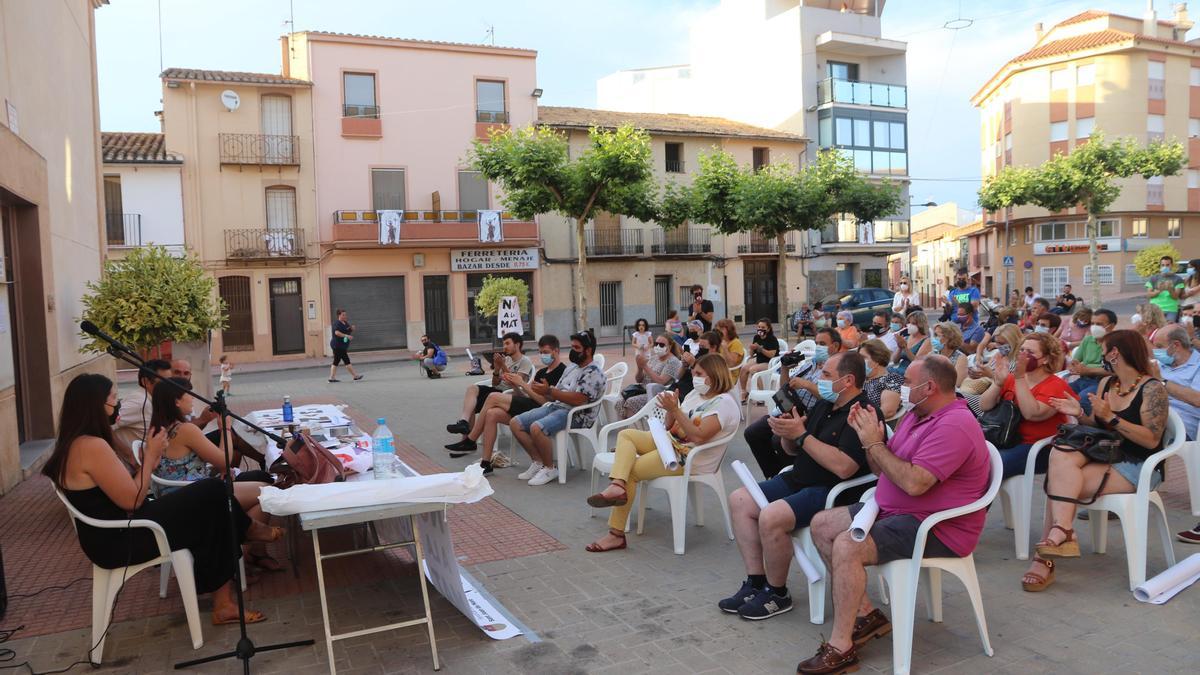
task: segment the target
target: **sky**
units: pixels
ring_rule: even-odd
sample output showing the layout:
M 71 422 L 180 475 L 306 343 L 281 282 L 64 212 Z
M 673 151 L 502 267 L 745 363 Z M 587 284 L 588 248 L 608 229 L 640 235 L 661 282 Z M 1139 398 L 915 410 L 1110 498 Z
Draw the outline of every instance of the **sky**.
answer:
M 421 39 L 479 43 L 487 41 L 490 28 L 496 44 L 538 50 L 538 85 L 544 89 L 542 105 L 595 107 L 595 80 L 619 69 L 683 63 L 688 60 L 688 26 L 693 17 L 718 4 L 718 0 L 486 0 L 161 0 L 161 60 L 159 34 L 160 0 L 114 0 L 96 12 L 98 73 L 103 131 L 158 131 L 154 111 L 161 109 L 160 66 L 279 73 L 280 65 L 279 36 L 288 31 L 293 16 L 295 30 L 322 30 Z M 916 203 L 956 201 L 962 208 L 975 209 L 980 172 L 979 115 L 968 99 L 1005 61 L 1033 46 L 1033 23 L 1043 22 L 1047 27 L 1091 7 L 1140 17 L 1146 4 L 1140 0 L 888 0 L 883 16 L 883 37 L 907 42 L 911 195 Z M 1169 18 L 1171 2 L 1155 1 L 1160 18 Z

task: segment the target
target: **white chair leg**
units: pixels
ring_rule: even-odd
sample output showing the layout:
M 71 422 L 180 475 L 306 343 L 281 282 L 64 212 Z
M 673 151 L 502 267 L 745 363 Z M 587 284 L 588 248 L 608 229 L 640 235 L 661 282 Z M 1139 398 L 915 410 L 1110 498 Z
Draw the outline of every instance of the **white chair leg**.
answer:
M 982 603 L 981 592 L 975 567 L 972 556 L 968 556 L 962 560 L 961 570 L 957 574 L 964 584 L 972 604 L 981 641 L 985 653 L 990 657 L 994 655 L 994 651 L 990 644 L 990 638 L 988 632 L 984 610 Z
M 637 510 L 638 514 L 637 523 L 637 535 L 642 535 L 644 528 L 644 517 L 646 506 L 646 493 L 648 490 L 648 485 L 642 485 L 638 491 L 637 497 L 638 501 Z
M 880 603 L 885 606 L 890 604 L 887 579 L 885 575 L 879 573 L 877 581 L 878 590 L 880 597 Z
M 730 511 L 729 511 L 727 495 L 721 473 L 718 471 L 709 485 L 717 492 L 719 502 L 721 506 L 727 533 L 728 539 L 732 541 L 735 539 L 732 528 Z
M 193 572 L 192 556 L 186 551 L 177 551 L 172 553 L 172 558 L 176 561 L 175 572 L 184 606 L 190 635 L 194 650 L 203 647 L 203 637 Z M 244 581 L 244 568 L 242 577 Z
M 558 471 L 558 483 L 563 484 L 567 483 L 568 461 L 568 452 L 567 445 L 569 442 L 568 433 L 564 431 L 557 434 L 554 438 L 555 452 Z
M 699 482 L 689 481 L 688 486 L 689 498 L 691 501 L 692 509 L 697 527 L 703 527 L 703 512 L 701 492 Z
M 686 520 L 688 485 L 680 481 L 671 481 L 667 490 L 670 506 L 674 546 L 674 553 L 681 555 L 685 552 Z
M 1121 514 L 1120 522 L 1126 550 L 1127 563 L 1129 579 L 1129 588 L 1131 592 L 1139 585 L 1145 581 L 1146 575 L 1149 519 L 1145 508 L 1140 508 L 1135 504 L 1132 509 L 1133 513 Z
M 1006 482 L 1002 485 L 998 495 L 1000 497 L 1001 503 L 1003 520 L 1005 528 L 1010 530 L 1014 529 L 1014 512 L 1013 508 L 1014 504 L 1015 496 L 1010 493 L 1010 485 Z
M 1166 564 L 1168 568 L 1176 565 L 1176 559 L 1173 547 L 1172 538 L 1164 507 L 1157 493 L 1152 493 L 1151 498 L 1151 502 L 1157 510 L 1159 517 L 1155 519 L 1161 535 Z
M 942 569 L 931 567 L 923 570 L 925 586 L 924 596 L 927 604 L 927 613 L 930 621 L 938 623 L 943 622 L 942 611 Z
M 109 610 L 111 609 L 110 592 L 109 586 L 113 571 L 93 565 L 92 604 L 92 637 L 91 642 L 93 647 L 89 653 L 89 660 L 94 664 L 102 664 L 104 641 L 101 636 L 105 634 L 107 627 Z
M 1014 524 L 1014 535 L 1016 555 L 1019 560 L 1028 560 L 1030 553 L 1030 538 L 1032 503 L 1032 490 L 1025 491 L 1025 482 L 1021 482 L 1014 498 L 1013 510 Z
M 915 589 L 911 587 L 907 579 L 907 561 L 904 566 L 898 566 L 889 576 L 889 584 L 893 609 L 891 619 L 893 626 L 893 674 L 898 675 L 909 675 L 911 668 L 911 656 L 914 627 Z
M 809 557 L 817 571 L 821 574 L 821 578 L 816 582 L 808 584 L 810 623 L 820 625 L 824 623 L 825 603 L 828 573 L 811 537 L 811 530 L 806 527 L 800 529 L 798 533 L 804 553 Z
M 1192 516 L 1200 516 L 1200 440 L 1184 443 L 1184 447 L 1179 454 L 1184 461 L 1189 488 Z
M 1100 511 L 1089 509 L 1089 520 L 1092 533 L 1093 551 L 1098 554 L 1102 554 L 1106 553 L 1108 523 L 1107 519 L 1108 515 L 1108 511 Z M 1125 544 L 1128 546 L 1128 539 Z
M 167 598 L 167 591 L 169 583 L 169 579 L 171 574 L 171 565 L 170 561 L 161 563 L 160 569 L 159 598 Z

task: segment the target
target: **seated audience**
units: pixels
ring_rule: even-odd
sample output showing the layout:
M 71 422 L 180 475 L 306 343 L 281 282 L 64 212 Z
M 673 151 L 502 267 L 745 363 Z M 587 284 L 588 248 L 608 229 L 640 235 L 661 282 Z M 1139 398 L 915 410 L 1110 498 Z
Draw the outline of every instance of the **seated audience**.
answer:
M 1089 335 L 1092 317 L 1092 309 L 1084 308 L 1075 312 L 1070 322 L 1064 322 L 1058 334 L 1064 343 L 1065 348 L 1068 354 L 1081 344 L 1085 338 Z
M 143 446 L 143 462 L 133 477 L 114 452 L 110 422 L 119 410 L 115 387 L 109 378 L 96 374 L 76 375 L 64 392 L 55 447 L 42 471 L 81 514 L 97 519 L 108 520 L 149 519 L 163 527 L 172 550 L 189 549 L 194 557 L 194 580 L 197 593 L 213 593 L 212 622 L 217 625 L 237 622 L 238 610 L 232 585 L 240 552 L 234 542 L 276 542 L 283 532 L 250 519 L 235 499 L 236 538 L 230 531 L 225 486 L 217 479 L 204 479 L 155 500 L 147 500 L 151 473 L 157 466 L 168 441 L 166 429 L 149 430 Z M 99 529 L 77 522 L 80 545 L 88 559 L 102 568 L 113 569 L 146 561 L 160 555 L 152 533 L 145 529 Z M 246 610 L 246 620 L 253 624 L 267 619 L 260 611 Z
M 700 337 L 704 332 L 703 324 L 699 321 L 689 321 L 686 325 L 687 336 L 683 344 L 683 349 L 693 355 L 697 354 L 698 348 L 697 343 Z
M 808 302 L 802 302 L 800 309 L 796 313 L 792 328 L 797 335 L 802 337 L 813 334 L 814 328 L 813 322 L 814 318 L 814 313 Z
M 1082 397 L 1081 402 L 1087 412 L 1088 408 L 1086 394 L 1095 391 L 1100 378 L 1109 374 L 1108 365 L 1103 358 L 1103 348 L 1100 341 L 1117 328 L 1117 316 L 1109 309 L 1098 309 L 1093 312 L 1089 334 L 1074 351 L 1068 369 L 1076 378 L 1071 384 L 1072 389 Z
M 884 419 L 890 419 L 900 411 L 901 401 L 900 392 L 904 376 L 896 372 L 889 370 L 887 366 L 890 361 L 891 354 L 888 348 L 881 340 L 871 339 L 859 346 L 859 353 L 864 357 L 867 369 L 865 382 L 863 388 L 869 403 L 881 412 Z
M 1083 453 L 1050 449 L 1045 488 L 1048 497 L 1042 538 L 1036 545 L 1036 554 L 1022 580 L 1023 589 L 1030 592 L 1043 591 L 1054 582 L 1057 565 L 1053 558 L 1080 558 L 1079 544 L 1072 527 L 1078 504 L 1100 495 L 1135 492 L 1143 460 L 1162 448 L 1163 434 L 1168 422 L 1169 407 L 1166 387 L 1151 375 L 1150 351 L 1145 340 L 1135 331 L 1119 329 L 1104 339 L 1105 360 L 1112 365 L 1113 374 L 1102 379 L 1097 393 L 1088 394 L 1092 412 L 1086 414 L 1075 397 L 1052 398 L 1050 402 L 1060 415 L 1076 417 L 1080 424 L 1108 429 L 1116 433 L 1126 460 L 1115 464 L 1091 463 Z M 1161 465 L 1152 475 L 1151 490 L 1162 481 Z
M 849 422 L 865 449 L 869 468 L 880 477 L 874 497 L 880 511 L 864 542 L 855 542 L 847 530 L 862 504 L 825 510 L 812 518 L 812 538 L 829 572 L 829 587 L 833 589 L 834 618 L 829 641 L 821 644 L 815 656 L 799 664 L 797 673 L 842 673 L 857 669 L 858 653 L 870 640 L 891 633 L 891 623 L 881 611 L 873 608 L 866 592 L 866 567 L 912 557 L 921 521 L 931 514 L 972 503 L 986 492 L 990 478 L 990 458 L 981 428 L 965 404 L 955 398 L 957 370 L 942 356 L 925 356 L 915 361 L 905 372 L 905 384 L 912 392 L 914 410 L 904 417 L 891 440 L 886 440 L 884 429 L 873 410 L 859 406 L 852 410 Z M 973 552 L 985 523 L 986 510 L 980 510 L 938 523 L 930 532 L 923 553 L 925 557 L 963 557 Z
M 491 385 L 473 384 L 468 386 L 463 398 L 462 417 L 457 421 L 446 426 L 447 432 L 461 434 L 462 440 L 444 446 L 453 453 L 462 453 L 474 451 L 476 442 L 468 437 L 489 396 L 494 393 L 503 393 L 511 391 L 512 385 L 503 376 L 510 373 L 516 375 L 523 381 L 528 381 L 534 372 L 533 364 L 529 357 L 523 354 L 523 338 L 519 333 L 511 332 L 503 336 L 501 351 L 493 354 Z
M 995 380 L 981 396 L 979 404 L 982 411 L 989 411 L 997 406 L 1001 400 L 1012 401 L 1020 411 L 1021 419 L 1019 425 L 1020 443 L 1010 448 L 998 448 L 1003 460 L 1005 478 L 1024 473 L 1028 454 L 1033 444 L 1042 439 L 1056 435 L 1059 425 L 1068 423 L 1068 418 L 1049 403 L 1056 398 L 1078 398 L 1064 381 L 1055 374 L 1061 369 L 1063 357 L 1059 340 L 1048 334 L 1034 333 L 1025 336 L 1016 359 L 1015 370 L 1002 380 Z M 1045 472 L 1046 460 L 1039 458 L 1036 468 L 1037 473 Z
M 1059 315 L 1051 313 L 1041 313 L 1032 332 L 1048 334 L 1052 336 L 1056 336 L 1062 324 L 1062 320 Z
M 1010 324 L 1005 324 L 996 328 L 990 339 L 981 344 L 981 349 L 989 345 L 993 348 L 975 356 L 975 367 L 968 367 L 969 380 L 964 380 L 965 384 L 972 379 L 980 380 L 983 391 L 994 382 L 1002 383 L 1015 372 L 1019 355 L 1014 351 L 1024 339 L 1017 326 Z M 959 392 L 972 412 L 978 416 L 983 413 L 980 403 L 982 393 Z
M 756 332 L 748 349 L 753 356 L 753 360 L 740 370 L 739 388 L 742 393 L 743 403 L 748 391 L 748 381 L 751 376 L 767 368 L 771 359 L 779 354 L 780 346 L 778 338 L 774 335 L 771 320 L 763 317 L 756 322 Z
M 938 323 L 932 327 L 932 333 L 926 345 L 918 352 L 919 356 L 934 354 L 945 356 L 956 370 L 958 385 L 967 377 L 968 371 L 967 356 L 961 351 L 962 343 L 962 335 L 957 323 L 946 321 Z
M 660 389 L 676 381 L 683 366 L 678 345 L 664 333 L 655 338 L 650 356 L 639 355 L 635 357 L 637 368 L 634 381 L 646 387 L 647 393 L 630 396 L 622 402 L 620 411 L 622 420 L 640 411 L 651 397 L 650 389 L 656 386 Z
M 746 350 L 743 344 L 738 337 L 735 324 L 729 318 L 722 318 L 715 323 L 714 330 L 721 336 L 721 346 L 719 352 L 733 372 L 734 381 L 736 386 L 740 373 L 740 366 L 745 358 Z
M 153 409 L 151 394 L 159 378 L 171 377 L 171 365 L 168 361 L 160 359 L 149 359 L 137 372 L 137 383 L 140 391 L 133 395 L 123 399 L 118 399 L 120 409 L 116 419 L 112 424 L 112 432 L 114 448 L 118 455 L 130 468 L 131 472 L 137 470 L 138 460 L 133 456 L 132 447 L 134 441 L 143 440 L 149 435 L 149 421 L 152 417 Z
M 672 309 L 668 312 L 664 327 L 665 331 L 671 336 L 674 341 L 681 345 L 685 342 L 685 335 L 686 331 L 685 324 L 678 317 L 678 310 Z
M 1194 348 L 1186 328 L 1179 324 L 1169 324 L 1159 331 L 1154 343 L 1153 355 L 1156 362 L 1151 364 L 1150 374 L 1163 381 L 1169 398 L 1169 405 L 1181 418 L 1188 441 L 1197 441 L 1197 429 L 1200 424 L 1200 351 Z M 1183 543 L 1200 544 L 1200 523 L 1191 529 L 1177 534 L 1177 539 Z
M 509 424 L 515 438 L 531 457 L 531 467 L 517 477 L 534 486 L 541 486 L 558 478 L 558 472 L 554 449 L 554 436 L 566 429 L 570 408 L 595 402 L 603 396 L 607 382 L 605 374 L 593 360 L 596 347 L 595 339 L 589 331 L 583 331 L 571 336 L 571 351 L 568 358 L 575 367 L 567 370 L 557 384 L 553 387 L 547 383 L 531 383 L 528 389 L 547 400 L 542 406 L 513 417 Z M 571 421 L 572 428 L 586 428 L 594 425 L 598 409 L 592 408 L 576 414 Z
M 985 338 L 986 331 L 976 318 L 974 306 L 969 303 L 960 303 L 955 310 L 955 320 L 962 335 L 962 351 L 969 354 L 975 351 Z
M 918 352 L 922 349 L 928 338 L 929 327 L 927 318 L 924 312 L 914 312 L 906 315 L 907 335 L 902 332 L 896 334 L 896 338 L 898 349 L 894 357 L 895 369 L 902 375 L 905 370 L 917 357 Z
M 1024 331 L 1029 332 L 1033 332 L 1037 325 L 1037 321 L 1041 316 L 1050 312 L 1050 307 L 1049 302 L 1045 299 L 1037 296 L 1029 305 L 1023 318 L 1020 324 L 1020 328 Z
M 436 358 L 438 347 L 427 335 L 420 336 L 421 348 L 418 352 L 414 353 L 412 358 L 420 362 L 422 368 L 429 379 L 437 379 L 441 377 L 441 372 L 445 370 L 446 366 L 445 364 L 440 365 L 436 363 Z
M 682 366 L 674 387 L 668 387 L 676 392 L 677 396 L 685 399 L 692 390 L 693 385 L 691 371 L 698 359 L 710 353 L 718 353 L 720 346 L 720 335 L 714 331 L 710 331 L 701 335 L 695 342 L 695 353 L 685 349 L 680 352 Z
M 1151 344 L 1157 333 L 1167 322 L 1163 310 L 1157 305 L 1150 303 L 1137 306 L 1136 312 L 1131 318 L 1131 323 L 1136 331 L 1144 337 Z
M 732 433 L 740 423 L 741 411 L 738 402 L 732 394 L 733 378 L 723 359 L 714 353 L 700 358 L 692 368 L 693 391 L 681 402 L 673 392 L 665 392 L 656 396 L 656 402 L 667 414 L 664 424 L 671 434 L 674 446 L 680 456 L 681 466 L 673 471 L 665 468 L 650 432 L 629 428 L 621 430 L 617 437 L 610 484 L 603 491 L 588 498 L 586 503 L 595 508 L 612 507 L 607 534 L 585 548 L 590 552 L 604 552 L 626 548 L 625 526 L 636 495 L 638 482 L 660 477 L 683 475 L 682 461 L 692 449 Z M 713 452 L 692 465 L 692 474 L 712 473 L 720 466 L 724 452 Z
M 1072 292 L 1072 286 L 1069 284 L 1065 284 L 1060 295 L 1056 299 L 1056 303 L 1055 307 L 1051 309 L 1051 312 L 1057 315 L 1070 315 L 1075 309 L 1077 302 L 1077 298 Z
M 855 349 L 863 339 L 863 335 L 855 325 L 852 312 L 845 310 L 841 310 L 836 313 L 837 321 L 837 330 L 841 337 L 844 348 L 849 349 Z
M 795 529 L 808 526 L 814 515 L 823 510 L 830 490 L 840 482 L 868 473 L 863 444 L 848 423 L 849 412 L 857 405 L 868 405 L 863 389 L 865 374 L 864 359 L 858 353 L 846 352 L 831 356 L 820 369 L 821 400 L 804 415 L 795 409 L 778 417 L 767 417 L 772 432 L 781 440 L 783 451 L 794 458 L 792 470 L 766 477 L 759 485 L 770 504 L 761 510 L 745 487 L 738 488 L 728 497 L 736 541 L 748 576 L 736 593 L 718 602 L 720 610 L 753 620 L 764 619 L 791 610 L 792 602 L 786 583 L 793 550 L 790 534 Z M 844 494 L 847 500 L 855 499 L 862 489 L 855 494 Z
M 882 337 L 888 333 L 891 319 L 891 311 L 884 309 L 873 311 L 871 324 L 866 331 L 867 335 L 863 335 L 864 339 L 869 339 L 868 335 L 875 338 Z

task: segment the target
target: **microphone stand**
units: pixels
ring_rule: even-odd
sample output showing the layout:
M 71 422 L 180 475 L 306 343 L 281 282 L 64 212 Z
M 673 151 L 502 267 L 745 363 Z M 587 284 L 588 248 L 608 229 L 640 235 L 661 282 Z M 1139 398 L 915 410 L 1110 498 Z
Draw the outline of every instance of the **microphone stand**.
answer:
M 110 344 L 106 352 L 119 360 L 134 366 L 142 373 L 149 375 L 159 382 L 164 382 L 177 391 L 187 394 L 207 405 L 220 416 L 221 446 L 226 463 L 225 480 L 228 518 L 230 522 L 230 535 L 233 548 L 241 558 L 241 543 L 238 539 L 234 503 L 235 497 L 232 474 L 229 419 L 234 419 L 263 434 L 280 448 L 286 447 L 285 439 L 231 412 L 228 408 L 223 391 L 218 391 L 214 400 L 207 399 L 146 368 L 143 359 L 125 345 L 100 332 L 84 331 Z M 245 616 L 245 606 L 241 580 L 241 566 L 235 566 L 233 584 L 237 601 L 240 638 L 233 650 L 202 658 L 176 663 L 175 670 L 234 657 L 242 661 L 244 674 L 250 675 L 250 661 L 257 653 L 315 644 L 313 639 L 258 646 L 248 637 Z

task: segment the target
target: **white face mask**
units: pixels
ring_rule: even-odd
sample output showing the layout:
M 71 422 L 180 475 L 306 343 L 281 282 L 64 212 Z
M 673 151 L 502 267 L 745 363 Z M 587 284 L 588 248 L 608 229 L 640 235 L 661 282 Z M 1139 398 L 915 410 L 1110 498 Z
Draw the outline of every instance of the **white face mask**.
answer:
M 1090 326 L 1090 333 L 1093 338 L 1098 340 L 1106 335 L 1106 330 L 1102 327 L 1094 324 Z
M 1134 325 L 1140 325 L 1142 322 L 1142 316 L 1136 313 L 1131 316 L 1131 323 Z
M 666 346 L 660 345 L 655 345 L 653 348 L 653 353 L 657 356 L 661 356 L 667 353 L 668 349 Z
M 908 324 L 908 330 L 910 335 L 919 333 L 921 328 L 916 324 Z
M 706 379 L 693 376 L 693 390 L 699 395 L 703 396 L 707 394 L 709 390 L 709 385 Z
M 902 291 L 907 291 L 908 289 L 908 284 L 904 283 L 903 283 L 899 285 L 899 290 Z
M 903 384 L 900 388 L 901 405 L 906 408 L 909 404 L 911 388 Z

